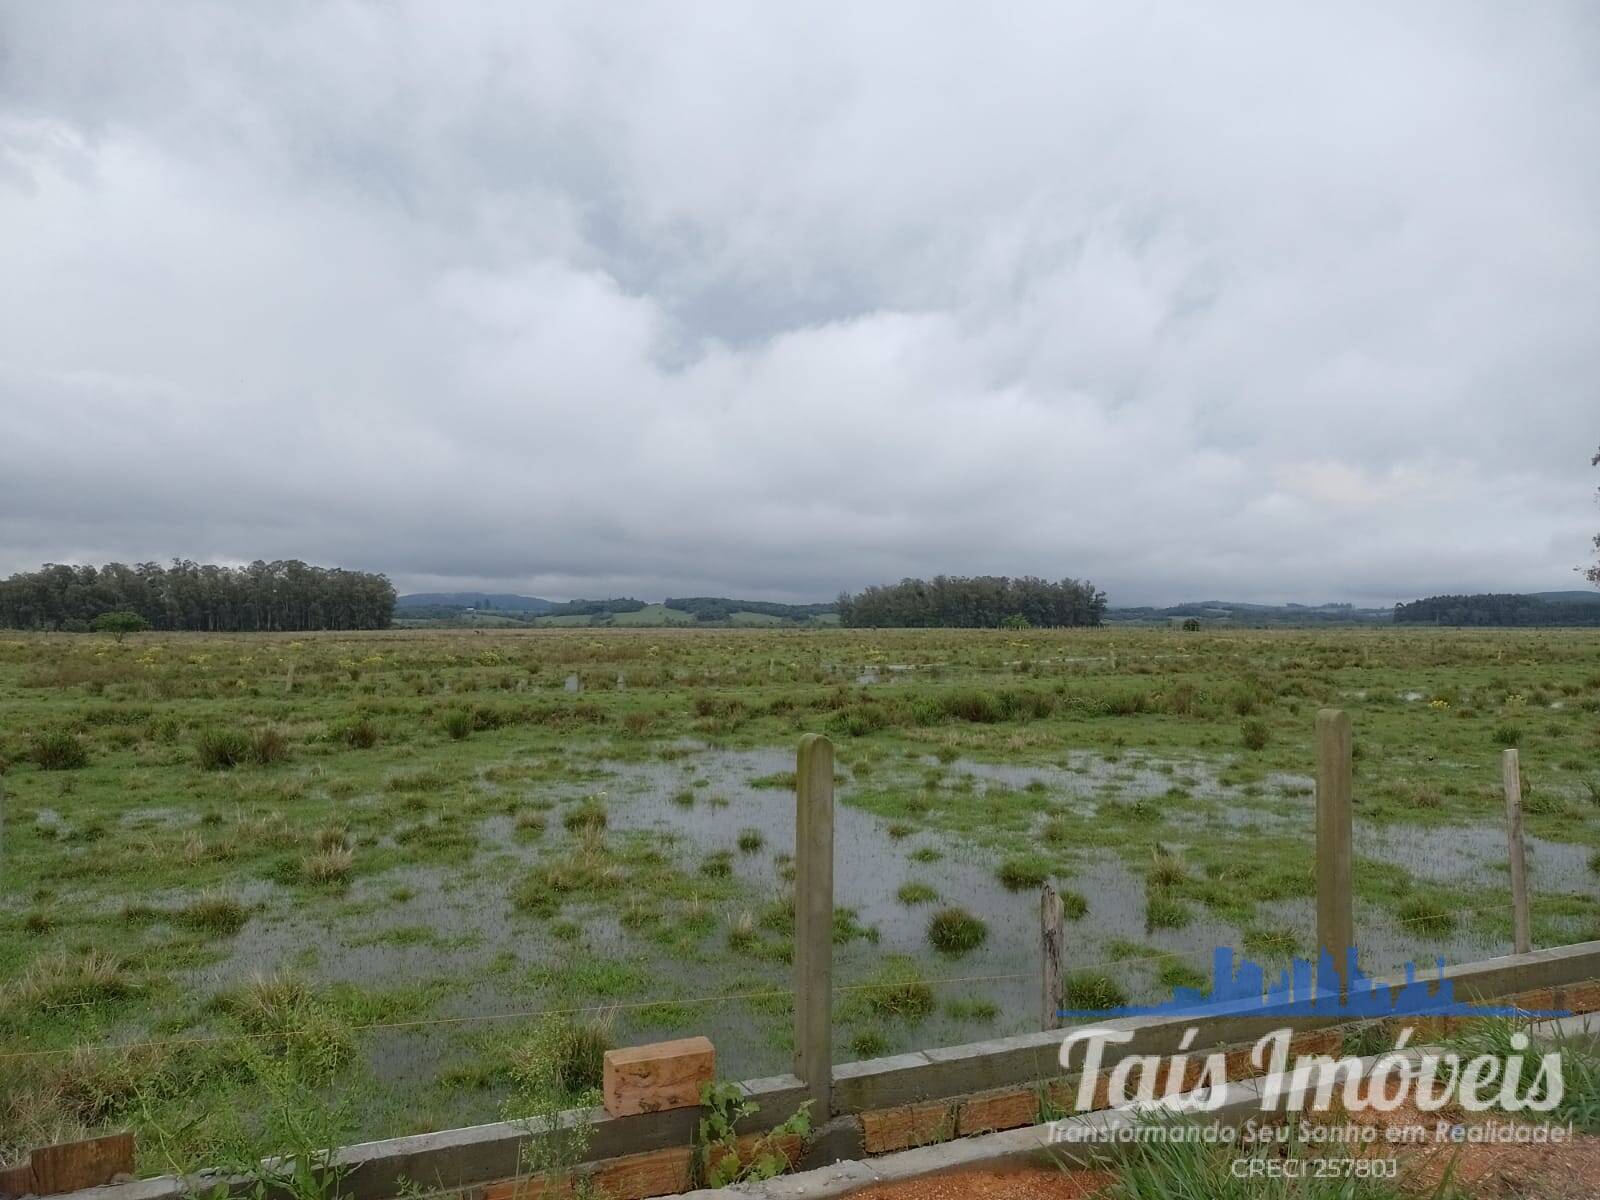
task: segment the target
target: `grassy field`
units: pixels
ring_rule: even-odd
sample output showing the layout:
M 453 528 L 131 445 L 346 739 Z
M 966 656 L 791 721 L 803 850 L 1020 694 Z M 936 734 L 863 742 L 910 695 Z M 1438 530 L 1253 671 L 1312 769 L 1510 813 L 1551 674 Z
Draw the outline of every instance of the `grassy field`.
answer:
M 530 1065 L 559 1032 L 572 1090 L 583 1088 L 602 1044 L 709 1032 L 728 1078 L 770 1073 L 789 1064 L 793 743 L 806 730 L 834 736 L 839 770 L 836 1056 L 864 1057 L 1037 1027 L 1037 886 L 1052 878 L 1067 899 L 1071 1005 L 1166 997 L 1173 985 L 1204 981 L 1212 945 L 1230 943 L 1266 960 L 1307 952 L 1314 923 L 1310 770 L 1315 709 L 1349 709 L 1357 736 L 1357 926 L 1369 970 L 1504 952 L 1510 940 L 1498 757 L 1515 744 L 1525 765 L 1536 945 L 1600 937 L 1600 632 L 1325 631 L 1317 632 L 553 629 L 243 637 L 7 635 L 0 640 L 0 753 L 8 799 L 0 872 L 0 1159 L 15 1147 L 110 1123 L 140 1129 L 144 1171 L 250 1153 L 306 1137 L 306 1089 L 315 1091 L 315 1136 L 362 1139 L 488 1120 L 519 1110 Z

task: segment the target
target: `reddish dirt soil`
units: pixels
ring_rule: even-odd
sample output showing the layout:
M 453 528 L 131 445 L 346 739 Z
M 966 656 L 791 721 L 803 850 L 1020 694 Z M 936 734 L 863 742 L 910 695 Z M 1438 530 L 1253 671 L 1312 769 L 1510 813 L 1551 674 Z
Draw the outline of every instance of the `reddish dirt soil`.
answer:
M 1395 1147 L 1392 1152 L 1401 1159 L 1404 1183 L 1424 1197 L 1432 1193 L 1448 1172 L 1452 1185 L 1475 1200 L 1498 1200 L 1513 1197 L 1541 1200 L 1593 1200 L 1600 1195 L 1600 1138 L 1582 1134 L 1558 1145 L 1447 1144 L 1422 1148 Z M 1440 1118 L 1440 1114 L 1421 1114 L 1408 1105 L 1390 1113 L 1367 1111 L 1348 1115 L 1351 1123 L 1376 1125 L 1380 1128 L 1420 1125 L 1431 1128 Z M 1481 1116 L 1468 1117 L 1457 1114 L 1453 1119 L 1472 1126 L 1486 1119 Z M 1391 1154 L 1391 1148 L 1378 1146 L 1371 1153 Z M 1495 1117 L 1501 1123 L 1510 1122 L 1506 1116 Z

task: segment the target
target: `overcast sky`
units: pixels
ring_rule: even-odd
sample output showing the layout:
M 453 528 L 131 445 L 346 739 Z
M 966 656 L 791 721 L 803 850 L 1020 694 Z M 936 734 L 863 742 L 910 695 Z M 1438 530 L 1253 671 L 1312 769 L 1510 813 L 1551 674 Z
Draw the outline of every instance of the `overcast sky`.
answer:
M 1203 598 L 1391 601 L 1439 591 L 1576 587 L 1600 518 L 1589 460 L 1600 440 L 1600 4 L 1574 3 L 1080 4 L 106 3 L 0 0 L 0 572 L 56 561 L 291 558 L 388 572 L 403 591 L 489 587 L 552 596 L 724 594 L 806 600 L 909 574 L 993 573 L 1091 577 L 1119 604 Z

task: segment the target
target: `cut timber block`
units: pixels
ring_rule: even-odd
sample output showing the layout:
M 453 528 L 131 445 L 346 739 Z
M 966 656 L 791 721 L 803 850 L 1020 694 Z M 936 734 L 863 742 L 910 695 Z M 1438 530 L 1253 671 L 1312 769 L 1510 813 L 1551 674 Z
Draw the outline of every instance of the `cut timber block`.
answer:
M 687 1191 L 692 1185 L 693 1150 L 689 1147 L 672 1147 L 606 1161 L 599 1164 L 590 1179 L 601 1194 L 616 1200 L 643 1200 L 650 1197 L 674 1195 Z
M 736 1154 L 741 1167 L 748 1167 L 754 1160 L 757 1150 L 761 1148 L 784 1159 L 788 1169 L 793 1169 L 798 1162 L 805 1147 L 803 1138 L 797 1134 L 774 1136 L 763 1134 L 747 1134 L 738 1138 L 732 1151 L 719 1144 L 709 1147 L 706 1156 L 706 1168 L 709 1173 L 731 1154 Z
M 940 1100 L 860 1113 L 866 1149 L 869 1154 L 886 1153 L 948 1141 L 956 1135 L 956 1109 L 953 1102 Z
M 1037 1089 L 1014 1089 L 1001 1092 L 967 1097 L 960 1105 L 956 1133 L 963 1137 L 975 1134 L 1008 1130 L 1038 1123 L 1040 1118 L 1040 1097 Z
M 39 1195 L 48 1195 L 80 1190 L 109 1183 L 118 1175 L 131 1175 L 134 1171 L 135 1144 L 132 1133 L 123 1133 L 36 1149 L 30 1154 L 34 1187 Z
M 610 1116 L 618 1117 L 699 1105 L 702 1085 L 711 1083 L 715 1076 L 715 1052 L 711 1042 L 703 1036 L 607 1051 L 604 1056 L 603 1079 L 604 1108 Z

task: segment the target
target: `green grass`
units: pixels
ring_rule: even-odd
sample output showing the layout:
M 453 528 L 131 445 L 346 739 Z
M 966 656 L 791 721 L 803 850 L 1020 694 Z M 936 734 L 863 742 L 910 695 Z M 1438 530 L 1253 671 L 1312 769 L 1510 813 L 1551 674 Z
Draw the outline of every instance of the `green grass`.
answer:
M 1020 891 L 1038 888 L 1050 878 L 1051 865 L 1043 859 L 1029 856 L 1015 856 L 1007 859 L 1000 864 L 997 872 L 999 880 L 1009 891 Z
M 937 1006 L 934 991 L 915 962 L 903 957 L 889 957 L 874 974 L 854 988 L 841 1015 L 847 1019 L 854 1010 L 861 1009 L 880 1018 L 890 1018 L 915 1024 L 931 1016 Z
M 1149 930 L 1166 929 L 1182 929 L 1190 924 L 1193 914 L 1186 904 L 1179 899 L 1164 892 L 1156 891 L 1147 895 L 1146 910 L 1146 925 Z
M 1571 1123 L 1576 1131 L 1591 1134 L 1600 1133 L 1600 1050 L 1587 1038 L 1540 1035 L 1530 1043 L 1528 1022 L 1499 1018 L 1485 1018 L 1466 1022 L 1448 1038 L 1448 1044 L 1466 1058 L 1488 1055 L 1500 1060 L 1498 1069 L 1487 1079 L 1479 1094 L 1499 1094 L 1499 1086 L 1514 1063 L 1518 1072 L 1513 1083 L 1513 1093 L 1547 1100 L 1548 1092 L 1535 1086 L 1540 1068 L 1539 1057 L 1550 1051 L 1558 1052 L 1561 1064 L 1562 1096 L 1558 1105 L 1540 1118 L 1558 1124 Z
M 1300 952 L 1301 939 L 1291 930 L 1274 927 L 1253 927 L 1245 931 L 1242 942 L 1245 953 L 1267 960 L 1286 960 Z
M 1413 931 L 1419 935 L 1442 936 L 1452 931 L 1456 924 L 1456 915 L 1448 905 L 1431 896 L 1419 895 L 1405 899 L 1399 906 L 1397 912 L 1398 919 L 1408 931 Z
M 1115 979 L 1105 973 L 1094 971 L 1071 972 L 1063 981 L 1062 1008 L 1076 1011 L 1096 1011 L 1120 1007 L 1128 1003 L 1127 993 Z

